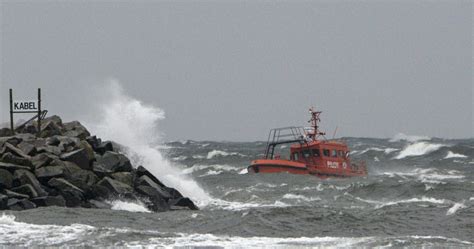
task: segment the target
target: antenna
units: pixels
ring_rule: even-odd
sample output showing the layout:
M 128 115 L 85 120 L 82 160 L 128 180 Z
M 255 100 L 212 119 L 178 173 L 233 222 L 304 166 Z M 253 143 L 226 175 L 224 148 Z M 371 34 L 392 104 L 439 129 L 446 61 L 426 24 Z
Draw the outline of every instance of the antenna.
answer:
M 318 138 L 316 137 L 320 135 L 324 136 L 325 134 L 324 132 L 320 132 L 319 129 L 318 122 L 320 122 L 320 120 L 319 115 L 323 112 L 319 111 L 315 111 L 313 107 L 312 106 L 309 110 L 309 111 L 311 115 L 311 119 L 307 122 L 310 123 L 311 123 L 311 128 L 312 126 L 313 130 L 312 132 L 308 132 L 308 136 L 314 141 Z
M 338 127 L 337 125 L 334 131 L 332 139 L 334 139 L 338 129 Z

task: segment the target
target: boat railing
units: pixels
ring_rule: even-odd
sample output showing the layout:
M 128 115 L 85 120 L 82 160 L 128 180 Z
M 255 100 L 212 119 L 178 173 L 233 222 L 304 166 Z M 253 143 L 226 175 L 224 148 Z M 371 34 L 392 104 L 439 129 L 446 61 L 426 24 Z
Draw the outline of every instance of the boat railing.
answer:
M 275 128 L 270 130 L 268 137 L 266 149 L 265 154 L 265 158 L 268 159 L 268 158 L 272 159 L 274 154 L 275 147 L 280 144 L 297 143 L 302 143 L 306 142 L 304 134 L 304 131 L 303 127 L 288 126 L 290 127 Z

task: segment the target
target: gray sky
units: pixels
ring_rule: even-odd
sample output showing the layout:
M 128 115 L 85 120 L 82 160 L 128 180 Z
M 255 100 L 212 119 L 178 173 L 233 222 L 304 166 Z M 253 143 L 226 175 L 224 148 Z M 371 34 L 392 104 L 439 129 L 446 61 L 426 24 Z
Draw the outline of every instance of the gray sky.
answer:
M 85 102 L 91 102 L 88 92 L 109 77 L 117 78 L 130 96 L 164 109 L 167 115 L 160 128 L 166 135 L 166 139 L 235 140 L 265 140 L 269 128 L 290 125 L 306 125 L 308 107 L 314 105 L 323 110 L 323 128 L 330 134 L 339 125 L 338 136 L 391 137 L 398 133 L 457 138 L 474 136 L 472 48 L 472 2 L 425 1 L 415 3 L 408 1 L 281 1 L 277 2 L 229 1 L 179 1 L 167 2 L 159 1 L 117 2 L 105 1 L 25 2 L 1 1 L 1 121 L 8 121 L 8 88 L 14 88 L 16 96 L 25 99 L 35 96 L 37 86 L 43 88 L 44 104 L 50 113 L 62 115 L 67 119 L 75 119 Z

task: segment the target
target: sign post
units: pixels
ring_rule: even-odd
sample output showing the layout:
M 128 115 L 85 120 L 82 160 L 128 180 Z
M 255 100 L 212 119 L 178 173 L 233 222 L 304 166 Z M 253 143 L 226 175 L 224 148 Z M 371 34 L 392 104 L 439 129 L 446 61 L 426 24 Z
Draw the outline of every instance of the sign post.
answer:
M 34 113 L 37 115 L 31 119 L 21 126 L 25 125 L 32 120 L 37 117 L 37 134 L 39 135 L 41 131 L 41 120 L 43 115 L 43 111 L 41 109 L 41 90 L 42 89 L 38 88 L 38 97 L 37 101 L 33 100 L 19 101 L 14 101 L 13 98 L 13 93 L 12 89 L 9 89 L 10 101 L 10 127 L 13 134 L 15 133 L 14 123 L 13 119 L 13 115 L 16 113 Z

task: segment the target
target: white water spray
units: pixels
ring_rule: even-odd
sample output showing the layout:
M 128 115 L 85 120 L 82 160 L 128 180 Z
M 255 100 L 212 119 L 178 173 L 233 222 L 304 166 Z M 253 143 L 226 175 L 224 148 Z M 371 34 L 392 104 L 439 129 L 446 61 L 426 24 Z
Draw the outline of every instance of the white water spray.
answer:
M 160 134 L 158 128 L 158 122 L 164 118 L 164 112 L 159 108 L 145 104 L 138 100 L 126 95 L 120 84 L 115 80 L 110 80 L 106 86 L 105 95 L 100 98 L 104 101 L 94 108 L 101 112 L 96 121 L 87 122 L 86 126 L 90 128 L 91 132 L 104 140 L 111 140 L 128 147 L 124 153 L 131 159 L 134 166 L 142 165 L 160 179 L 166 185 L 177 189 L 185 196 L 189 197 L 199 205 L 206 205 L 211 199 L 205 191 L 192 179 L 183 175 L 179 170 L 173 167 L 169 161 L 165 159 L 156 147 L 160 144 Z

